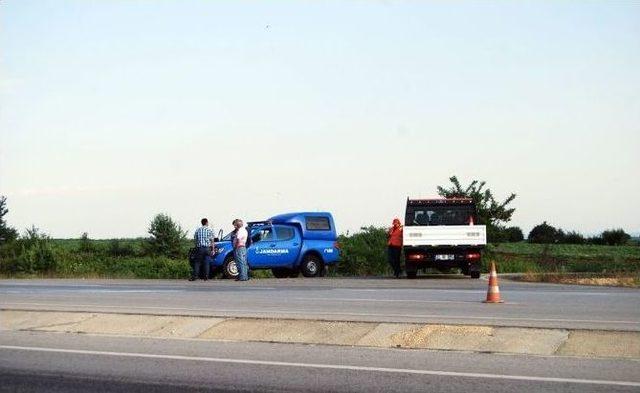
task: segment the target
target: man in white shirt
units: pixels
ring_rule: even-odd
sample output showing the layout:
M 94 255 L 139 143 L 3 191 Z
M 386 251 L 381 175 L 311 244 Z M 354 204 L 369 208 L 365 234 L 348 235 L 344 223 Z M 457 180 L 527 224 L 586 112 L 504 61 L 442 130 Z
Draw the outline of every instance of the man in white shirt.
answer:
M 242 219 L 236 219 L 233 222 L 235 229 L 234 243 L 233 241 L 235 261 L 238 268 L 239 275 L 237 281 L 245 281 L 249 280 L 248 272 L 247 255 L 246 245 L 247 243 L 248 233 L 244 226 Z

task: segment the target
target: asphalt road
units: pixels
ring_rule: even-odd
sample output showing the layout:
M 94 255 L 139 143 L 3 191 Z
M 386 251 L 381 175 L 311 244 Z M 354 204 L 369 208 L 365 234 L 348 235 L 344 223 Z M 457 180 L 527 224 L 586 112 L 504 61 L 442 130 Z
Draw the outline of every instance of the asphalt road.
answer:
M 328 392 L 458 392 L 463 391 L 488 392 L 638 392 L 640 387 L 639 361 L 627 360 L 524 356 L 415 350 L 385 349 L 287 344 L 214 342 L 191 340 L 170 340 L 46 333 L 0 331 L 0 392 L 176 392 L 218 391 L 223 392 L 253 391 Z
M 486 297 L 487 281 L 455 277 L 408 280 L 382 279 L 260 279 L 244 283 L 225 280 L 212 280 L 205 282 L 142 280 L 0 280 L 0 308 L 5 309 L 76 311 L 98 311 L 134 313 L 321 319 L 359 321 L 440 323 L 597 329 L 640 331 L 640 290 L 634 289 L 524 283 L 501 281 L 500 288 L 505 304 L 484 304 L 480 302 Z

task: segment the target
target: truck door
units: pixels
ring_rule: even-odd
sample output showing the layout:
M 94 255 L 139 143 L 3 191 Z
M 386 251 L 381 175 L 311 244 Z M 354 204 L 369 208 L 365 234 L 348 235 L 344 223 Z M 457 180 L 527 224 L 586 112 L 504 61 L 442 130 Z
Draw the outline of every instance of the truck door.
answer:
M 276 254 L 277 258 L 274 258 L 274 263 L 277 263 L 277 266 L 291 266 L 297 260 L 301 247 L 301 237 L 299 231 L 290 226 L 276 225 L 274 227 L 276 234 Z
M 275 234 L 272 226 L 263 226 L 255 228 L 251 232 L 251 244 L 247 251 L 248 262 L 251 268 L 258 268 L 271 266 L 271 257 L 273 254 L 273 250 L 275 247 Z

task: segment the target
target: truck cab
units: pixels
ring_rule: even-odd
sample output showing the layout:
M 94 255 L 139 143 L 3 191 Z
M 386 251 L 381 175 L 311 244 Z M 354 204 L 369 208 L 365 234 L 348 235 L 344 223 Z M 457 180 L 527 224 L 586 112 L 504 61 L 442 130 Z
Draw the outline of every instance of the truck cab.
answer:
M 296 277 L 301 273 L 306 277 L 314 277 L 324 275 L 327 267 L 336 264 L 339 258 L 339 250 L 337 242 L 337 234 L 332 214 L 325 212 L 304 212 L 276 215 L 267 220 L 247 223 L 250 240 L 247 250 L 247 259 L 250 270 L 270 269 L 276 278 Z M 232 239 L 233 231 L 215 243 L 216 254 L 211 263 L 212 271 L 221 271 L 226 278 L 235 278 L 239 275 L 234 257 Z
M 486 225 L 476 225 L 477 219 L 476 205 L 472 199 L 464 198 L 434 198 L 432 199 L 407 199 L 403 237 L 403 249 L 405 257 L 405 268 L 408 278 L 416 278 L 418 270 L 429 268 L 435 268 L 443 271 L 458 267 L 463 274 L 476 278 L 480 278 L 481 253 L 486 244 Z

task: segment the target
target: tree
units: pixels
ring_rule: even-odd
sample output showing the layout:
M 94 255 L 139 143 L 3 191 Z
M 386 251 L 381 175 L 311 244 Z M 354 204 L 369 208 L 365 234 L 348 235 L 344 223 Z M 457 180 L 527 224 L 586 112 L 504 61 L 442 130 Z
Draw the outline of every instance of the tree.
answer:
M 614 229 L 610 230 L 605 230 L 601 236 L 604 242 L 608 245 L 625 245 L 630 238 L 630 235 L 626 233 L 623 229 Z
M 79 251 L 81 252 L 90 253 L 95 251 L 95 249 L 94 245 L 89 237 L 87 232 L 83 232 L 80 238 L 79 247 Z
M 505 223 L 509 222 L 516 209 L 507 207 L 516 197 L 516 193 L 511 193 L 504 201 L 500 202 L 495 199 L 491 190 L 487 188 L 485 190 L 486 182 L 484 181 L 473 180 L 466 188 L 462 186 L 456 176 L 449 177 L 452 186 L 447 188 L 440 186 L 437 187 L 438 194 L 443 197 L 448 198 L 471 198 L 476 204 L 478 219 L 478 224 L 482 224 L 487 225 L 488 236 L 492 242 L 502 240 L 501 232 Z
M 521 228 L 520 228 L 516 226 L 512 226 L 504 229 L 505 236 L 507 242 L 519 242 L 524 240 L 524 236 L 522 231 Z
M 163 255 L 175 259 L 183 257 L 183 245 L 186 238 L 186 234 L 178 224 L 174 222 L 170 216 L 162 213 L 155 216 L 151 222 L 148 232 L 151 236 L 146 243 L 148 251 L 152 254 L 157 255 Z
M 569 244 L 583 244 L 585 243 L 585 239 L 583 235 L 576 231 L 570 231 L 565 234 L 564 239 L 564 243 Z
M 537 243 L 544 244 L 555 243 L 563 237 L 565 236 L 563 232 L 548 224 L 545 220 L 543 223 L 536 226 L 531 230 L 528 236 L 528 241 L 531 243 Z
M 13 228 L 8 226 L 6 222 L 4 217 L 9 211 L 6 205 L 6 196 L 0 196 L 0 244 L 12 241 L 16 239 L 19 233 Z

